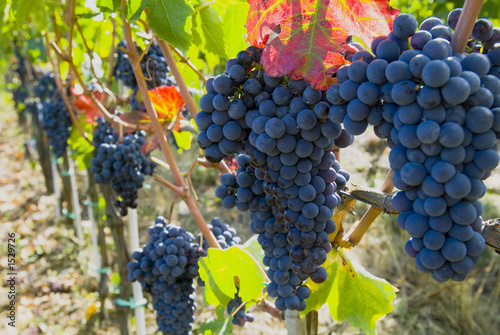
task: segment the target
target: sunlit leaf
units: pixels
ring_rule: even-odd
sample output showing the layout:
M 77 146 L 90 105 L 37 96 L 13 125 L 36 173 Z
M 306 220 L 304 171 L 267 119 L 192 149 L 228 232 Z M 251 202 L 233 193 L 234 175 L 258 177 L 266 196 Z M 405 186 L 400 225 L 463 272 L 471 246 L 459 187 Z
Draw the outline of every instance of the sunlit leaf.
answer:
M 135 12 L 133 18 L 137 19 L 144 8 L 149 8 L 148 22 L 151 28 L 153 28 L 159 38 L 168 42 L 185 53 L 189 47 L 192 39 L 191 32 L 191 22 L 190 17 L 193 12 L 191 4 L 186 0 L 142 0 L 141 4 Z
M 346 321 L 358 331 L 363 330 L 366 334 L 375 335 L 376 321 L 392 311 L 393 307 L 392 303 L 396 296 L 397 289 L 386 281 L 371 274 L 358 264 L 350 261 L 344 253 L 332 250 L 324 266 L 328 273 L 327 280 L 321 284 L 316 284 L 309 280 L 304 284 L 311 288 L 311 295 L 306 301 L 308 306 L 300 315 L 304 315 L 313 310 L 317 310 L 327 302 L 332 319 L 339 323 Z
M 16 16 L 17 23 L 16 21 L 18 29 L 19 28 L 21 27 L 23 23 L 25 23 L 33 8 L 33 1 L 27 0 L 20 0 L 18 1 L 17 12 L 17 18 Z
M 191 147 L 192 139 L 193 137 L 191 132 L 187 131 L 173 131 L 173 134 L 177 145 L 179 149 L 179 152 L 182 152 L 182 150 L 189 150 Z
M 201 278 L 205 283 L 206 299 L 208 303 L 216 305 L 223 304 L 225 306 L 237 291 L 234 280 L 235 276 L 239 278 L 239 295 L 248 307 L 256 302 L 262 295 L 262 289 L 265 278 L 264 273 L 260 270 L 255 261 L 248 252 L 246 252 L 238 246 L 234 246 L 224 250 L 209 248 L 207 256 L 200 259 L 199 263 L 200 267 L 199 273 Z
M 226 48 L 226 54 L 230 57 L 235 57 L 238 52 L 244 49 L 248 46 L 245 40 L 246 31 L 244 23 L 246 21 L 249 8 L 248 3 L 239 1 L 236 1 L 229 5 L 228 4 L 224 17 L 224 33 L 226 40 L 225 46 Z
M 68 139 L 68 145 L 70 146 L 72 154 L 72 158 L 76 160 L 78 168 L 82 170 L 90 168 L 91 164 L 90 161 L 93 156 L 94 149 L 93 145 L 88 142 L 80 133 L 74 125 L 71 130 L 70 136 Z M 90 141 L 92 135 L 93 125 L 86 122 L 86 116 L 81 114 L 77 114 L 77 118 L 78 122 L 86 135 L 90 137 Z
M 221 318 L 217 319 L 213 319 L 209 321 L 207 321 L 200 325 L 197 333 L 205 335 L 227 335 L 232 334 L 232 316 L 227 319 Z
M 222 26 L 222 22 L 217 12 L 208 4 L 206 0 L 193 0 L 193 6 L 197 7 L 202 6 L 206 6 L 193 14 L 193 42 L 196 43 L 194 33 L 198 34 L 199 42 L 206 50 L 222 57 L 226 57 L 225 48 L 225 40 Z
M 97 0 L 96 3 L 96 5 L 101 11 L 114 12 L 121 7 L 121 0 Z
M 170 86 L 162 85 L 147 92 L 154 106 L 159 118 L 164 122 L 171 122 L 185 103 L 182 96 L 175 86 Z
M 263 259 L 265 255 L 265 254 L 262 248 L 258 242 L 258 235 L 254 235 L 244 243 L 243 248 L 249 252 L 259 263 L 264 268 Z

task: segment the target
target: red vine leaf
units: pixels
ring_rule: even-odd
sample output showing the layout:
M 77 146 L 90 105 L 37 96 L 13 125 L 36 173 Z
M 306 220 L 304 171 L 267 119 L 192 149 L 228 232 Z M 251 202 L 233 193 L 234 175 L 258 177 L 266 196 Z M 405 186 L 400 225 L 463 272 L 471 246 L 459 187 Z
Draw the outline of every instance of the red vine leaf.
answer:
M 175 86 L 167 86 L 163 85 L 165 86 L 160 86 L 149 91 L 148 92 L 150 98 L 154 106 L 159 118 L 161 123 L 170 123 L 176 116 L 180 110 L 185 104 L 181 94 L 177 90 Z
M 267 73 L 272 76 L 290 75 L 292 79 L 305 78 L 315 89 L 326 89 L 334 80 L 331 76 L 341 66 L 347 62 L 340 53 L 348 49 L 345 40 L 350 35 L 356 35 L 368 46 L 376 36 L 387 35 L 391 30 L 393 20 L 399 11 L 390 8 L 387 0 L 249 0 L 250 8 L 246 25 L 249 44 L 261 47 L 268 41 L 271 32 L 278 24 L 281 31 L 278 36 L 265 46 L 261 61 Z
M 101 117 L 103 116 L 98 108 L 93 104 L 92 100 L 83 94 L 83 90 L 79 90 L 73 87 L 72 86 L 71 91 L 74 98 L 72 102 L 75 107 L 80 110 L 84 112 L 86 116 L 86 124 L 93 124 L 96 117 Z M 101 102 L 104 102 L 107 98 L 105 92 L 92 92 L 95 98 Z

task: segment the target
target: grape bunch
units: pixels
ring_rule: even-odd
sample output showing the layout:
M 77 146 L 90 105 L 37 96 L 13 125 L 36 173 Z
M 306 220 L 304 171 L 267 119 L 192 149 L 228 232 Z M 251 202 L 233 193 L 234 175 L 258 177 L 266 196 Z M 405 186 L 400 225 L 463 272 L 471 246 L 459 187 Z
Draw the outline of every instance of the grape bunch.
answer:
M 146 112 L 146 109 L 144 104 L 142 100 L 139 100 L 139 94 L 140 96 L 139 89 L 137 88 L 135 88 L 132 92 L 130 96 L 129 105 L 130 105 L 130 109 L 134 111 L 141 111 Z
M 328 89 L 327 98 L 333 104 L 329 116 L 332 121 L 343 123 L 345 130 L 354 135 L 362 134 L 369 124 L 373 125 L 376 135 L 387 140 L 391 151 L 389 157 L 391 167 L 394 171 L 393 183 L 400 191 L 393 197 L 393 205 L 399 211 L 398 224 L 412 236 L 404 249 L 415 261 L 418 269 L 431 275 L 437 281 L 455 280 L 460 281 L 466 278 L 486 245 L 480 233 L 483 207 L 478 200 L 487 192 L 483 182 L 500 161 L 495 147 L 500 122 L 500 81 L 499 77 L 500 45 L 494 43 L 499 37 L 490 21 L 482 18 L 476 22 L 467 53 L 454 53 L 450 43 L 461 9 L 450 12 L 447 27 L 438 17 L 427 18 L 419 27 L 415 18 L 407 13 L 396 16 L 391 34 L 374 39 L 371 48 L 376 57 L 364 49 L 352 54 L 352 63 L 341 67 L 336 75 L 338 82 Z
M 222 249 L 226 249 L 232 246 L 241 244 L 241 240 L 237 235 L 236 230 L 225 223 L 218 217 L 214 217 L 208 226 L 214 235 Z M 232 324 L 242 326 L 247 322 L 253 322 L 254 319 L 252 313 L 245 313 L 245 307 L 241 307 L 235 314 L 232 320 Z M 238 288 L 234 298 L 230 300 L 226 308 L 226 312 L 230 315 L 243 303 L 238 294 L 239 289 Z M 202 257 L 206 257 L 209 246 L 204 236 L 202 244 L 203 250 Z M 205 286 L 205 283 L 198 277 L 198 286 Z M 201 245 L 201 240 L 202 236 L 198 235 L 197 243 Z
M 52 153 L 58 158 L 63 156 L 67 146 L 67 141 L 70 135 L 70 131 L 72 124 L 71 118 L 64 102 L 58 91 L 52 99 L 43 101 L 41 112 L 42 116 L 42 128 L 45 132 L 48 138 Z
M 208 227 L 212 232 L 217 240 L 222 249 L 226 249 L 235 245 L 239 245 L 241 242 L 241 238 L 237 236 L 236 229 L 231 227 L 227 224 L 222 222 L 221 218 L 214 217 L 208 225 Z M 209 247 L 207 240 L 203 236 L 203 242 L 201 242 L 201 234 L 199 234 L 197 238 L 198 244 L 202 245 L 203 249 L 203 257 L 207 255 L 206 253 Z
M 36 96 L 42 101 L 52 98 L 53 94 L 56 89 L 56 84 L 53 72 L 48 72 L 44 74 L 37 81 L 36 85 L 34 86 L 33 90 Z
M 145 77 L 148 90 L 164 85 L 172 85 L 172 81 L 168 74 L 169 71 L 168 66 L 159 46 L 155 44 L 152 44 L 147 51 L 140 63 L 144 78 Z M 137 89 L 137 82 L 134 75 L 132 67 L 127 54 L 120 49 L 122 48 L 126 49 L 126 41 L 120 41 L 117 47 L 117 61 L 114 68 L 115 77 L 123 82 L 123 84 L 133 89 Z M 136 46 L 138 53 L 141 54 L 142 50 L 137 46 Z
M 249 209 L 249 205 L 256 196 L 264 195 L 263 185 L 263 181 L 256 179 L 255 174 L 255 168 L 251 166 L 249 156 L 245 154 L 239 154 L 236 159 L 238 167 L 236 171 L 236 176 L 231 173 L 225 173 L 220 176 L 221 185 L 217 187 L 215 194 L 222 202 L 223 206 L 228 209 L 232 208 L 236 206 L 240 211 L 245 211 Z
M 242 299 L 238 294 L 239 290 L 238 288 L 233 299 L 231 299 L 226 308 L 226 312 L 231 315 L 237 310 L 233 317 L 232 322 L 233 325 L 237 325 L 242 326 L 247 322 L 253 322 L 254 318 L 252 314 L 245 312 L 245 306 L 243 306 L 239 309 L 238 309 L 243 303 Z
M 141 249 L 133 252 L 132 261 L 127 264 L 128 280 L 132 282 L 139 281 L 144 290 L 152 294 L 153 298 L 153 307 L 156 312 L 157 323 L 160 331 L 167 335 L 180 335 L 191 334 L 191 330 L 194 319 L 194 311 L 196 307 L 193 280 L 198 274 L 198 260 L 201 254 L 200 244 L 194 243 L 194 236 L 183 228 L 172 225 L 167 225 L 164 217 L 158 216 L 155 221 L 155 225 L 148 228 L 149 242 Z
M 201 110 L 195 120 L 200 132 L 197 142 L 204 151 L 206 159 L 214 163 L 219 162 L 226 156 L 236 154 L 238 167 L 235 175 L 228 173 L 221 176 L 221 184 L 215 192 L 227 209 L 235 206 L 242 211 L 249 211 L 252 222 L 250 228 L 252 232 L 259 235 L 258 241 L 266 254 L 264 261 L 271 281 L 268 287 L 269 296 L 276 297 L 276 306 L 280 309 L 304 310 L 309 289 L 301 283 L 309 278 L 318 283 L 323 282 L 328 274 L 322 265 L 332 247 L 328 236 L 335 231 L 336 225 L 331 219 L 334 209 L 340 202 L 338 191 L 346 185 L 349 174 L 341 168 L 332 151 L 334 147 L 346 147 L 352 143 L 354 137 L 345 131 L 340 124 L 329 119 L 331 104 L 327 99 L 326 93 L 312 88 L 303 80 L 294 80 L 288 77 L 273 77 L 266 74 L 259 64 L 261 50 L 254 47 L 242 51 L 234 58 L 227 61 L 225 73 L 207 81 L 206 88 L 208 93 L 199 100 Z
M 95 156 L 91 160 L 91 167 L 90 171 L 95 174 L 94 179 L 95 183 L 100 183 L 109 184 L 120 199 L 115 200 L 115 206 L 120 208 L 120 214 L 123 216 L 127 215 L 127 207 L 132 208 L 137 208 L 138 189 L 142 187 L 146 175 L 151 175 L 155 172 L 156 163 L 148 159 L 140 150 L 145 142 L 144 136 L 144 132 L 137 132 L 128 134 L 123 137 L 123 141 L 120 143 L 118 136 L 107 122 L 102 118 L 98 118 L 93 140 L 95 151 Z
M 118 43 L 116 51 L 116 57 L 117 59 L 114 67 L 113 72 L 117 80 L 120 80 L 125 86 L 132 87 L 136 87 L 137 83 L 134 74 L 133 69 L 128 56 L 122 49 L 127 49 L 126 42 L 123 40 Z M 138 46 L 136 51 L 140 52 L 140 48 Z

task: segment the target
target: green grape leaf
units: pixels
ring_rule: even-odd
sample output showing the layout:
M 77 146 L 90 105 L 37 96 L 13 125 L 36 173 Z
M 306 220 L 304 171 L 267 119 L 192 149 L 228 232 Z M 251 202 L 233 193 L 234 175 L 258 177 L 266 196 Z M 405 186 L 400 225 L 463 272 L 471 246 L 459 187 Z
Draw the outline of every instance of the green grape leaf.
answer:
M 344 253 L 332 250 L 324 266 L 328 273 L 328 279 L 323 284 L 316 284 L 309 280 L 305 283 L 311 288 L 311 294 L 307 301 L 307 307 L 300 315 L 304 315 L 313 310 L 317 310 L 327 302 L 331 316 L 337 322 L 348 321 L 358 332 L 362 329 L 367 335 L 375 335 L 376 321 L 392 311 L 393 307 L 392 303 L 396 296 L 397 289 L 386 281 L 371 274 L 358 264 L 349 260 Z
M 226 306 L 220 305 L 215 308 L 216 315 L 218 319 L 224 319 L 225 307 Z
M 191 148 L 192 138 L 193 137 L 191 132 L 187 131 L 173 131 L 173 134 L 177 145 L 179 149 L 178 150 L 180 154 L 184 150 L 188 150 Z
M 247 19 L 247 15 L 250 7 L 248 3 L 237 1 L 227 6 L 224 16 L 224 33 L 226 41 L 225 46 L 226 54 L 230 57 L 235 57 L 238 52 L 248 47 L 246 40 L 246 32 L 245 23 Z
M 230 299 L 233 298 L 237 290 L 234 281 L 235 276 L 239 278 L 239 295 L 243 301 L 247 303 L 247 307 L 254 304 L 262 295 L 262 289 L 265 276 L 251 255 L 239 246 L 234 246 L 224 250 L 209 248 L 207 256 L 200 259 L 199 263 L 200 267 L 199 272 L 201 278 L 205 283 L 205 295 L 207 303 L 217 306 L 220 304 L 227 306 Z
M 106 12 L 114 12 L 118 10 L 120 8 L 121 4 L 121 0 L 97 0 L 96 3 L 96 7 L 98 7 L 101 11 Z
M 35 7 L 39 7 L 38 1 L 34 3 L 33 1 L 27 0 L 19 0 L 17 5 L 17 9 L 16 24 L 18 29 L 21 28 L 22 24 L 25 23 L 31 12 Z
M 131 21 L 139 19 L 146 6 L 146 1 L 142 0 L 129 0 L 126 5 L 124 9 L 124 13 L 127 20 Z
M 207 321 L 200 325 L 197 333 L 205 335 L 210 335 L 214 334 L 227 335 L 232 334 L 232 319 L 231 315 L 228 319 L 220 318 Z
M 258 242 L 258 235 L 254 235 L 251 237 L 244 243 L 243 248 L 246 250 L 258 261 L 262 268 L 264 267 L 263 260 L 265 254 L 262 248 Z
M 142 0 L 140 3 L 136 2 L 127 6 L 125 10 L 127 19 L 132 20 L 138 19 L 145 8 L 149 8 L 148 22 L 150 26 L 156 33 L 160 39 L 165 40 L 169 43 L 178 48 L 185 54 L 190 45 L 192 40 L 191 29 L 191 22 L 190 17 L 193 12 L 191 4 L 186 0 Z
M 204 46 L 206 50 L 222 57 L 227 57 L 225 51 L 225 43 L 224 34 L 222 26 L 222 22 L 217 12 L 209 5 L 207 5 L 207 1 L 203 0 L 194 0 L 192 5 L 196 7 L 201 6 L 206 6 L 193 14 L 193 27 L 192 31 L 193 35 L 193 42 L 198 44 Z
M 73 159 L 76 159 L 78 168 L 81 170 L 88 168 L 90 168 L 91 164 L 90 161 L 93 156 L 94 149 L 93 145 L 88 142 L 79 132 L 74 125 L 71 130 L 70 136 L 68 139 L 68 144 L 71 148 L 72 154 Z M 84 116 L 79 115 L 78 121 L 83 130 L 88 134 L 92 134 L 92 126 L 86 122 Z

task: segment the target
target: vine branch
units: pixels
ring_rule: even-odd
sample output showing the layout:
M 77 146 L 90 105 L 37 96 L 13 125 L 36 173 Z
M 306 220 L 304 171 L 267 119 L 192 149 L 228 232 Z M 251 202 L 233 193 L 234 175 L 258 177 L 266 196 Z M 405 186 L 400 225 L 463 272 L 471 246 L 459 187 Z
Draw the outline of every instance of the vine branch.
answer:
M 55 42 L 49 43 L 48 39 L 47 37 L 47 42 L 53 49 L 58 57 L 63 61 L 67 62 L 75 75 L 76 78 L 83 90 L 85 96 L 89 97 L 93 103 L 99 110 L 109 122 L 115 123 L 134 130 L 142 129 L 145 130 L 149 130 L 150 127 L 139 124 L 132 124 L 125 121 L 121 119 L 117 116 L 110 113 L 102 103 L 98 100 L 95 97 L 86 86 L 75 65 L 72 58 L 68 57 L 62 53 L 60 49 Z
M 129 52 L 129 57 L 144 104 L 163 153 L 172 173 L 177 186 L 185 189 L 185 184 L 179 169 L 168 145 L 167 139 L 158 120 L 156 112 L 148 94 L 147 87 L 142 74 L 142 70 L 137 61 L 139 57 L 138 53 L 132 38 L 132 34 L 130 24 L 122 13 L 122 17 L 124 24 L 124 31 L 127 44 L 127 48 Z M 221 249 L 221 248 L 213 233 L 208 227 L 192 195 L 188 193 L 184 200 L 194 219 L 210 246 L 214 248 Z
M 466 0 L 461 14 L 458 21 L 456 28 L 452 37 L 451 43 L 454 52 L 464 52 L 466 46 L 473 29 L 473 27 L 482 7 L 484 0 Z
M 178 187 L 162 177 L 155 173 L 153 173 L 153 176 L 155 180 L 159 182 L 163 185 L 172 190 L 178 196 L 182 198 L 186 196 L 186 192 L 185 190 Z
M 351 247 L 357 245 L 360 241 L 368 229 L 374 221 L 383 211 L 382 209 L 377 206 L 371 206 L 363 216 L 360 221 L 353 225 L 349 232 L 343 236 L 341 240 L 338 241 L 338 244 L 342 247 Z M 394 186 L 392 180 L 393 174 L 394 176 L 394 171 L 391 169 L 386 176 L 382 186 L 381 191 L 385 193 L 389 193 L 393 190 Z
M 111 49 L 109 57 L 109 63 L 108 68 L 109 66 L 109 71 L 108 76 L 106 82 L 109 87 L 111 87 L 113 79 L 114 73 L 114 60 L 115 46 L 116 34 L 117 36 L 116 27 L 116 19 L 112 17 L 111 18 L 112 25 L 113 27 L 112 36 L 112 40 Z
M 59 65 L 57 61 L 52 57 L 49 46 L 50 45 L 47 34 L 45 34 L 46 44 L 46 52 L 50 62 L 54 70 L 54 76 L 57 87 L 60 95 L 63 100 L 68 111 L 73 124 L 84 139 L 90 144 L 93 144 L 86 135 L 78 121 L 74 112 L 72 104 L 71 104 L 64 88 L 60 74 Z
M 179 58 L 179 62 L 187 64 L 189 68 L 191 68 L 197 75 L 203 83 L 205 85 L 207 80 L 206 80 L 205 76 L 201 73 L 191 61 L 183 56 L 181 52 L 172 46 L 170 44 L 170 46 L 172 50 Z
M 78 21 L 76 19 L 75 24 L 80 35 L 90 60 L 90 68 L 97 82 L 110 97 L 115 101 L 116 101 L 116 97 L 112 91 L 106 88 L 106 87 L 103 83 L 98 77 L 93 64 L 93 50 L 91 50 L 84 35 L 82 28 Z
M 178 68 L 174 58 L 170 50 L 170 46 L 164 41 L 155 36 L 156 41 L 160 48 L 174 77 L 179 88 L 180 92 L 193 119 L 197 116 L 198 110 L 194 101 L 192 97 Z

